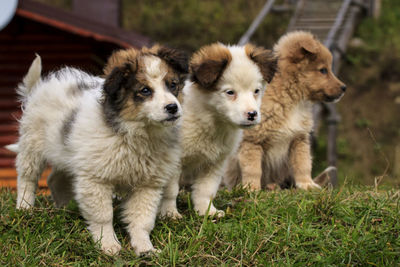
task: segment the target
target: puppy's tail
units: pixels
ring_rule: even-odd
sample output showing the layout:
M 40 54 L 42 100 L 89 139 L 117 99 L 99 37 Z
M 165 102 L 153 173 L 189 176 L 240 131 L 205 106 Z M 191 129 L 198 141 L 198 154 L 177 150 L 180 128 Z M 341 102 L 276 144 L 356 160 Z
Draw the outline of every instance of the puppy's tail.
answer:
M 17 142 L 16 144 L 13 144 L 7 145 L 4 147 L 12 152 L 17 153 L 19 152 L 19 146 Z
M 327 186 L 330 181 L 330 177 L 329 173 L 336 170 L 336 167 L 332 166 L 329 166 L 316 177 L 313 180 L 315 183 L 322 187 Z
M 37 83 L 41 78 L 42 67 L 41 58 L 37 53 L 36 57 L 33 61 L 28 71 L 28 72 L 23 79 L 22 83 L 19 84 L 17 89 L 17 93 L 20 95 L 20 99 L 22 103 L 26 103 L 25 102 L 27 98 L 30 94 L 32 89 Z

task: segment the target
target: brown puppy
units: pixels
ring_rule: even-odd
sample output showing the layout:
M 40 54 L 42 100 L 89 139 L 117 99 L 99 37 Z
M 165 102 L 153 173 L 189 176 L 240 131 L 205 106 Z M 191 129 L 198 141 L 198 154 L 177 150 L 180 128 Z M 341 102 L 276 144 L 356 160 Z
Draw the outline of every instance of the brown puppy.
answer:
M 286 184 L 295 182 L 296 187 L 304 189 L 320 188 L 320 186 L 313 181 L 311 175 L 312 161 L 310 151 L 309 134 L 313 128 L 312 109 L 312 103 L 322 101 L 330 102 L 337 101 L 343 96 L 346 86 L 336 78 L 331 69 L 332 61 L 332 56 L 328 49 L 321 44 L 312 34 L 298 31 L 289 33 L 282 37 L 274 47 L 274 51 L 278 57 L 278 70 L 264 96 L 261 108 L 262 116 L 261 123 L 250 130 L 246 131 L 237 157 L 232 158 L 224 179 L 225 186 L 231 187 L 242 180 L 243 184 L 248 185 L 251 189 L 269 188 L 274 184 L 278 184 L 282 187 Z

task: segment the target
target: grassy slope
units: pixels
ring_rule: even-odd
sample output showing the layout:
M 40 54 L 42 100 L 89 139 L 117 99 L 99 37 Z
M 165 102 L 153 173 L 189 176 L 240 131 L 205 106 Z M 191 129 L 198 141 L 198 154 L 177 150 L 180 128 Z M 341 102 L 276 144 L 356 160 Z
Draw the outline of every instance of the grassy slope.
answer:
M 129 242 L 120 222 L 116 221 L 116 231 L 125 248 L 119 256 L 113 258 L 103 255 L 96 250 L 74 202 L 66 209 L 56 209 L 46 197 L 40 197 L 34 211 L 15 211 L 15 194 L 5 191 L 0 193 L 0 265 L 16 266 L 25 265 L 108 265 L 113 264 L 119 266 L 127 264 L 176 265 L 242 265 L 249 266 L 271 264 L 282 265 L 359 265 L 392 265 L 400 261 L 400 223 L 398 219 L 400 212 L 400 191 L 374 191 L 370 188 L 343 188 L 338 191 L 305 192 L 287 191 L 254 194 L 238 189 L 231 193 L 221 191 L 215 203 L 227 211 L 227 216 L 217 221 L 196 216 L 192 210 L 187 210 L 188 194 L 180 194 L 179 205 L 185 217 L 181 222 L 159 220 L 151 236 L 155 246 L 163 251 L 158 255 L 137 258 L 129 247 Z

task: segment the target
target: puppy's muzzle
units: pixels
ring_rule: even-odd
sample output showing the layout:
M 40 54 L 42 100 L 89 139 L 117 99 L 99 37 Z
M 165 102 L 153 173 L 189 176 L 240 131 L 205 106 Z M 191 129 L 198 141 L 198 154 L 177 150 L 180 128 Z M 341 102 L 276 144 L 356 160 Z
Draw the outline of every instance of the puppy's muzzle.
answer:
M 169 104 L 165 106 L 165 109 L 167 113 L 171 115 L 175 115 L 177 113 L 178 109 L 178 108 L 177 104 L 173 103 L 171 104 Z
M 324 101 L 327 102 L 335 102 L 335 103 L 339 101 L 346 91 L 347 88 L 346 85 L 342 85 L 341 87 L 340 85 L 340 93 L 337 95 L 325 95 L 324 98 L 325 98 Z
M 168 118 L 164 120 L 168 122 L 175 121 L 180 117 L 179 108 L 177 104 L 175 103 L 170 103 L 164 107 L 164 109 L 168 115 Z
M 258 116 L 258 112 L 254 110 L 254 111 L 247 112 L 247 120 L 252 121 L 254 121 L 257 117 Z

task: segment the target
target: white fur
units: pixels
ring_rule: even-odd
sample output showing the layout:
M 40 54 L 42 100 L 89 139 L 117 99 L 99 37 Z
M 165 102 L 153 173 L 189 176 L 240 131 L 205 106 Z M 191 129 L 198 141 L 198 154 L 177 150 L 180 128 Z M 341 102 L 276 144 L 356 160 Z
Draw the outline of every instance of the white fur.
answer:
M 256 111 L 260 114 L 261 99 L 265 89 L 266 84 L 258 67 L 246 54 L 243 47 L 228 47 L 233 59 L 226 68 L 217 84 L 218 91 L 209 92 L 199 87 L 200 85 L 187 81 L 183 91 L 183 100 L 182 144 L 183 150 L 181 182 L 192 185 L 192 200 L 196 211 L 201 215 L 205 214 L 223 216 L 224 212 L 215 208 L 212 201 L 216 194 L 229 157 L 236 152 L 242 138 L 242 128 L 257 124 L 261 120 L 259 115 L 255 121 L 247 120 L 249 111 Z M 164 193 L 164 198 L 160 210 L 161 216 L 181 217 L 176 207 L 176 198 L 179 190 L 178 178 L 169 183 Z M 232 89 L 236 94 L 233 98 L 225 92 Z M 259 94 L 254 93 L 256 89 L 260 90 Z
M 104 80 L 71 68 L 65 68 L 43 80 L 35 82 L 30 77 L 23 79 L 33 81 L 23 86 L 35 85 L 30 91 L 20 123 L 20 136 L 17 149 L 18 193 L 17 208 L 28 208 L 34 205 L 36 184 L 47 162 L 54 168 L 49 178 L 49 185 L 58 204 L 64 204 L 74 195 L 95 241 L 100 240 L 102 250 L 109 254 L 116 254 L 122 247 L 117 239 L 112 224 L 113 219 L 112 196 L 114 192 L 121 193 L 125 198 L 122 215 L 131 239 L 131 244 L 137 254 L 155 250 L 148 236 L 153 227 L 163 188 L 170 179 L 179 175 L 180 161 L 179 133 L 177 123 L 160 123 L 166 117 L 165 105 L 172 102 L 179 105 L 178 101 L 171 93 L 167 93 L 164 84 L 160 87 L 162 73 L 156 73 L 161 60 L 148 62 L 152 75 L 149 82 L 154 84 L 154 95 L 151 101 L 147 101 L 139 112 L 136 120 L 128 121 L 121 120 L 121 129 L 118 133 L 106 123 L 102 103 L 104 101 L 102 88 Z M 63 127 L 74 112 L 75 116 L 68 135 L 64 136 Z M 79 84 L 86 83 L 90 87 L 80 91 Z

